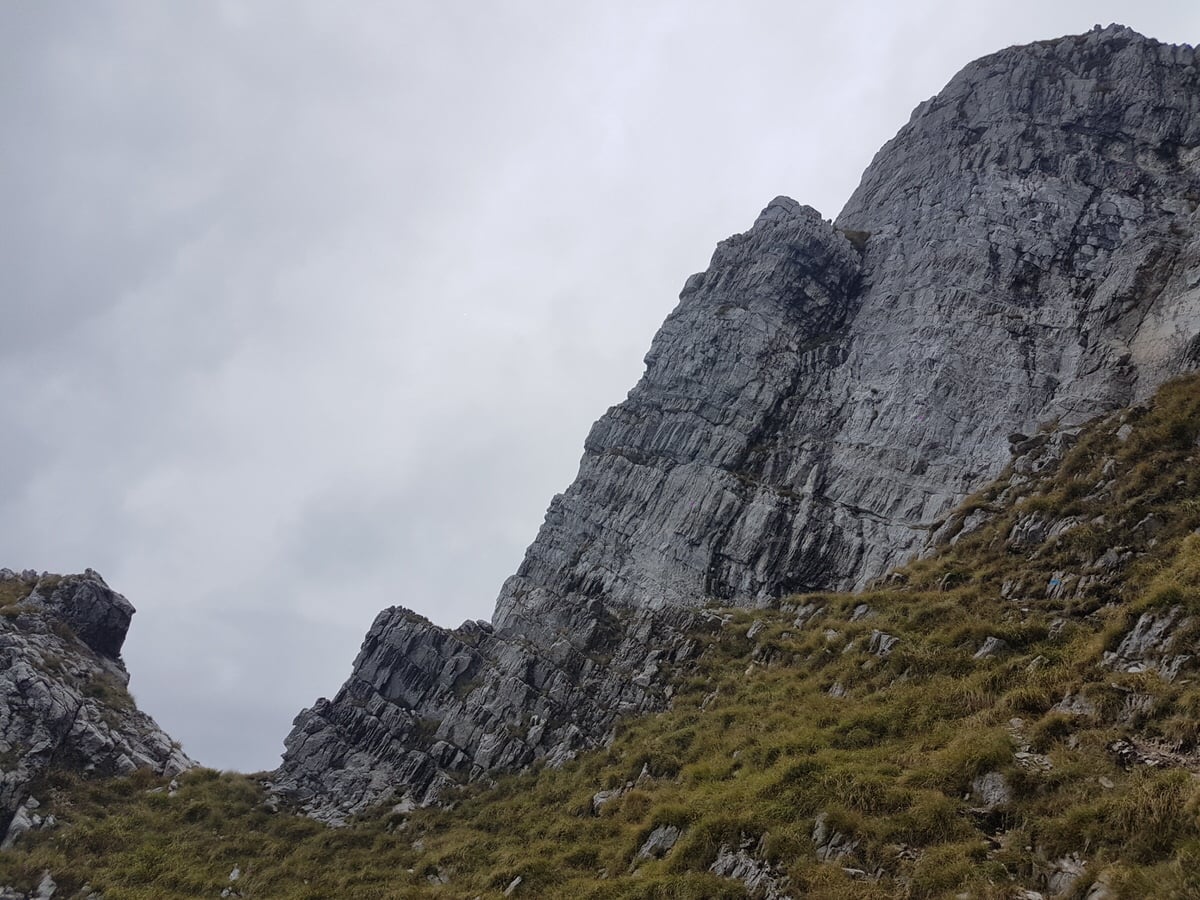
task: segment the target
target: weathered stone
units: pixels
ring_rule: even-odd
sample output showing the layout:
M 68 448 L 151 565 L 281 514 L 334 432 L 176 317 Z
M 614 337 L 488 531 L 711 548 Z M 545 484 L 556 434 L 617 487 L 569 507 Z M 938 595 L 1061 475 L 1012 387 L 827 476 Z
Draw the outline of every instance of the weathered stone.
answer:
M 1122 640 L 1115 651 L 1104 653 L 1103 664 L 1116 670 L 1128 672 L 1156 671 L 1168 681 L 1172 681 L 1193 657 L 1191 653 L 1180 652 L 1176 645 L 1176 633 L 1191 627 L 1192 619 L 1184 615 L 1183 608 L 1177 606 L 1167 609 L 1143 613 L 1133 628 Z
M 972 511 L 962 518 L 959 528 L 950 542 L 953 545 L 977 531 L 990 521 L 995 514 L 989 510 L 980 508 Z
M 34 896 L 34 900 L 49 900 L 53 897 L 57 890 L 57 885 L 49 872 L 45 872 L 38 884 Z
M 766 835 L 756 841 L 751 837 L 744 836 L 737 847 L 726 844 L 720 845 L 716 858 L 709 868 L 710 872 L 718 876 L 741 881 L 745 886 L 750 897 L 760 900 L 793 900 L 787 892 L 788 878 L 762 858 Z
M 34 828 L 34 823 L 27 802 L 19 806 L 11 818 L 6 832 L 0 845 L 0 851 L 11 849 L 22 835 Z
M 1008 643 L 1001 639 L 994 636 L 988 636 L 973 656 L 974 659 L 981 659 L 999 656 L 1007 653 L 1010 649 Z
M 889 655 L 899 641 L 899 637 L 877 630 L 873 630 L 871 636 L 868 649 L 868 652 L 879 657 L 885 657 Z
M 982 810 L 990 811 L 1007 806 L 1012 800 L 1012 791 L 1004 775 L 1000 772 L 992 771 L 976 777 L 972 783 L 972 794 L 975 801 Z
M 296 799 L 312 816 L 334 824 L 397 792 L 417 806 L 435 802 L 447 785 L 498 770 L 516 770 L 539 759 L 552 766 L 564 763 L 582 749 L 600 746 L 619 715 L 664 708 L 668 700 L 662 680 L 637 678 L 655 659 L 683 662 L 698 646 L 686 636 L 692 629 L 717 627 L 721 620 L 702 611 L 681 609 L 641 610 L 623 622 L 597 603 L 577 611 L 571 631 L 578 642 L 559 641 L 552 655 L 531 643 L 472 622 L 450 632 L 399 606 L 380 613 L 365 640 L 350 679 L 333 700 L 322 700 L 298 716 L 272 789 Z
M 1015 523 L 1008 536 L 1008 545 L 1015 550 L 1024 550 L 1041 544 L 1047 537 L 1051 524 L 1050 520 L 1041 513 L 1034 512 L 1023 516 Z
M 592 427 L 576 481 L 552 501 L 539 534 L 499 594 L 492 628 L 475 623 L 448 632 L 395 608 L 377 619 L 343 691 L 298 716 L 276 783 L 331 822 L 395 791 L 431 803 L 447 783 L 545 760 L 552 765 L 602 741 L 619 714 L 661 707 L 664 665 L 688 651 L 682 609 L 718 601 L 755 606 L 796 591 L 858 588 L 924 548 L 936 522 L 1008 463 L 1027 477 L 1058 460 L 1076 440 L 1078 422 L 1146 397 L 1163 380 L 1200 363 L 1200 242 L 1193 198 L 1199 190 L 1200 97 L 1193 49 L 1167 46 L 1116 25 L 1087 34 L 1007 49 L 969 65 L 913 116 L 875 159 L 835 224 L 787 197 L 773 199 L 749 230 L 720 243 L 706 272 L 688 278 L 677 305 L 652 343 L 642 380 Z M 1077 573 L 1056 573 L 1044 595 L 1064 600 L 1084 586 Z M 1011 537 L 1025 543 L 1046 539 L 1054 523 L 1030 520 Z
M 859 841 L 846 834 L 838 831 L 829 825 L 828 814 L 823 812 L 816 817 L 811 837 L 816 852 L 816 856 L 819 861 L 832 861 L 844 859 L 854 852 L 858 848 Z
M 625 789 L 614 789 L 601 791 L 594 794 L 592 800 L 592 809 L 593 813 L 598 815 L 604 806 L 623 795 Z
M 28 828 L 48 823 L 30 812 L 38 803 L 28 796 L 29 785 L 53 766 L 96 775 L 124 775 L 143 768 L 170 775 L 195 765 L 149 716 L 137 710 L 125 689 L 129 678 L 119 655 L 134 608 L 124 597 L 111 591 L 96 572 L 64 577 L 15 572 L 0 569 L 0 580 L 10 593 L 25 596 L 0 619 L 0 753 L 5 761 L 0 767 L 0 831 L 8 847 Z
M 660 825 L 651 831 L 637 853 L 636 860 L 641 860 L 653 858 L 659 858 L 671 851 L 682 835 L 681 829 L 672 825 Z
M 1046 890 L 1050 897 L 1061 897 L 1069 895 L 1073 890 L 1086 871 L 1086 862 L 1076 852 L 1053 861 L 1043 875 L 1045 882 Z
M 1069 694 L 1051 707 L 1051 712 L 1059 712 L 1073 716 L 1088 717 L 1097 715 L 1097 709 L 1094 703 L 1080 694 Z

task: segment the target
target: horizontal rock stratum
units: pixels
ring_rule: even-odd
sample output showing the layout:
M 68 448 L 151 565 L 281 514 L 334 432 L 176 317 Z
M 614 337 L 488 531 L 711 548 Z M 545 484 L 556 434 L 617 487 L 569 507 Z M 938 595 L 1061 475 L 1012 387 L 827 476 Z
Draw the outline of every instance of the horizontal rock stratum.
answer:
M 299 715 L 276 780 L 314 814 L 333 821 L 393 792 L 431 803 L 443 782 L 565 757 L 602 741 L 618 715 L 668 702 L 659 669 L 691 652 L 682 633 L 701 619 L 705 602 L 756 603 L 801 590 L 858 588 L 919 551 L 947 512 L 1008 462 L 1011 436 L 1076 423 L 1144 397 L 1165 380 L 1200 362 L 1200 76 L 1193 48 L 1158 43 L 1119 25 L 1007 50 L 968 65 L 879 152 L 836 223 L 786 197 L 773 200 L 748 231 L 720 243 L 706 272 L 688 278 L 677 306 L 653 341 L 641 382 L 592 427 L 576 481 L 552 501 L 540 533 L 499 595 L 493 622 L 443 630 L 399 607 L 380 613 L 344 688 Z

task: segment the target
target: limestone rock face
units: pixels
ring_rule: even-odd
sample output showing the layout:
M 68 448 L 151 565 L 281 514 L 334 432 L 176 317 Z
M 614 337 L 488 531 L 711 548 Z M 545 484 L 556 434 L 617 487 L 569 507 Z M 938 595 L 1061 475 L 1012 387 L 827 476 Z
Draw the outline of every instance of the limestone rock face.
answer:
M 1192 48 L 1167 46 L 1115 26 L 1083 36 L 1010 49 L 969 65 L 880 151 L 834 227 L 785 197 L 774 200 L 750 231 L 720 244 L 707 272 L 691 278 L 651 348 L 642 382 L 592 428 L 577 480 L 552 503 L 539 536 L 499 597 L 495 623 L 527 633 L 581 596 L 632 605 L 694 604 L 712 598 L 743 603 L 796 590 L 859 587 L 919 550 L 937 519 L 1009 460 L 1008 436 L 1054 420 L 1069 425 L 1146 396 L 1164 379 L 1200 361 L 1200 250 L 1195 209 L 1200 198 L 1200 86 Z
M 26 806 L 35 807 L 37 801 L 28 797 L 31 783 L 53 766 L 98 775 L 122 775 L 144 767 L 170 775 L 195 765 L 149 716 L 137 710 L 125 689 L 129 678 L 119 655 L 134 609 L 124 597 L 112 591 L 97 573 L 60 577 L 0 569 L 0 732 L 0 838 L 6 834 L 15 814 Z
M 856 588 L 922 550 L 949 509 L 1003 468 L 1015 443 L 1050 421 L 1064 428 L 1147 395 L 1163 380 L 1200 363 L 1200 77 L 1193 48 L 1161 44 L 1117 25 L 1080 35 L 1006 50 L 968 65 L 879 152 L 836 224 L 786 197 L 771 202 L 748 231 L 720 243 L 706 272 L 688 278 L 677 306 L 653 341 L 642 380 L 592 428 L 576 480 L 554 501 L 524 561 L 500 592 L 492 629 L 473 626 L 450 633 L 393 611 L 376 621 L 347 687 L 299 717 L 278 776 L 318 808 L 342 788 L 339 778 L 424 789 L 449 772 L 460 778 L 558 756 L 603 739 L 615 707 L 646 708 L 656 688 L 627 682 L 641 660 L 675 647 L 681 636 L 640 643 L 640 633 L 673 632 L 680 610 L 707 602 L 760 603 L 797 590 Z
M 853 244 L 814 210 L 779 197 L 765 209 L 749 232 L 720 243 L 708 271 L 688 279 L 679 305 L 656 336 L 646 360 L 647 372 L 625 401 L 601 418 L 588 435 L 579 475 L 566 492 L 552 501 L 544 525 L 517 573 L 505 583 L 496 609 L 495 626 L 529 635 L 555 626 L 561 611 L 593 597 L 613 606 L 695 605 L 714 597 L 727 601 L 761 598 L 825 582 L 829 569 L 856 567 L 860 549 L 832 532 L 814 533 L 805 524 L 818 518 L 822 473 L 835 432 L 824 404 L 830 377 L 843 366 L 849 345 L 849 327 L 860 300 L 861 260 Z
M 350 678 L 332 701 L 323 699 L 297 717 L 274 787 L 303 805 L 313 817 L 335 824 L 390 795 L 408 809 L 436 802 L 452 773 L 460 779 L 480 777 L 488 772 L 517 770 L 541 759 L 552 765 L 566 761 L 581 749 L 599 746 L 619 716 L 662 708 L 670 697 L 659 671 L 692 658 L 697 646 L 686 635 L 722 620 L 697 610 L 639 611 L 622 622 L 597 603 L 563 625 L 572 634 L 544 647 L 497 634 L 489 624 L 470 622 L 450 632 L 399 606 L 381 612 L 368 632 Z
M 1200 87 L 1192 47 L 1163 45 L 1116 25 L 1100 31 L 1003 51 L 967 66 L 940 94 L 918 107 L 911 120 L 877 156 L 838 221 L 842 227 L 866 230 L 865 294 L 834 407 L 847 411 L 839 430 L 827 479 L 840 502 L 872 512 L 889 524 L 863 569 L 840 574 L 843 587 L 856 584 L 914 552 L 923 537 L 913 526 L 930 523 L 1008 460 L 1007 432 L 1032 433 L 1040 422 L 1071 424 L 1143 398 L 1168 377 L 1196 364 L 1200 337 L 1200 255 L 1196 211 L 1200 185 Z

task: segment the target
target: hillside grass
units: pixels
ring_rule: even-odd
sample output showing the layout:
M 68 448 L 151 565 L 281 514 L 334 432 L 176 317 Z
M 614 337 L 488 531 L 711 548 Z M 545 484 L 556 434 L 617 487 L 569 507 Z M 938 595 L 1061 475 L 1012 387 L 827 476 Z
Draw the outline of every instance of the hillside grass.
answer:
M 450 808 L 401 813 L 379 809 L 338 830 L 267 806 L 259 778 L 201 770 L 182 777 L 174 797 L 151 775 L 92 782 L 58 772 L 36 794 L 64 825 L 28 836 L 14 852 L 0 854 L 0 883 L 30 887 L 48 869 L 68 896 L 86 882 L 112 900 L 217 896 L 224 888 L 261 898 L 497 898 L 519 876 L 515 898 L 733 898 L 750 896 L 743 884 L 707 872 L 722 847 L 748 846 L 789 883 L 794 898 L 1016 897 L 1021 889 L 1043 890 L 1057 859 L 1076 854 L 1087 870 L 1063 896 L 1082 898 L 1098 878 L 1121 897 L 1200 897 L 1200 683 L 1192 667 L 1170 682 L 1155 672 L 1116 672 L 1103 662 L 1143 613 L 1181 608 L 1185 638 L 1200 615 L 1200 378 L 1168 383 L 1150 405 L 1094 422 L 1046 475 L 1006 473 L 957 512 L 957 542 L 857 595 L 819 594 L 790 598 L 768 611 L 728 610 L 725 628 L 703 636 L 699 661 L 675 672 L 676 692 L 669 712 L 624 721 L 610 747 L 584 754 L 565 766 L 462 787 Z M 850 856 L 818 862 L 813 823 L 823 814 L 827 827 L 858 843 Z M 638 860 L 638 849 L 661 824 L 683 829 L 677 845 L 661 859 Z M 1014 527 L 1038 517 L 1072 526 L 1027 547 L 1009 540 Z M 1012 801 L 986 810 L 972 782 L 988 773 L 1004 776 Z M 990 510 L 991 520 L 969 535 L 960 531 L 968 512 Z M 876 630 L 899 639 L 887 656 L 869 652 Z M 1133 745 L 1154 757 L 1153 764 L 1132 762 L 1113 747 Z M 975 658 L 989 637 L 1005 642 L 998 655 Z M 593 796 L 606 789 L 621 792 L 596 811 Z

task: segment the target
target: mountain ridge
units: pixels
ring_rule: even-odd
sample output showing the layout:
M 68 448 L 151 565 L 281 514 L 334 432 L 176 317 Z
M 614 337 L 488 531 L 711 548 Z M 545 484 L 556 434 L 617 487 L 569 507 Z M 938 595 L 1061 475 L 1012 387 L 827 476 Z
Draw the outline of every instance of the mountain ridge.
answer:
M 710 600 L 754 605 L 797 591 L 861 587 L 922 550 L 946 514 L 1009 461 L 1010 437 L 1051 421 L 1069 425 L 1145 397 L 1158 383 L 1195 365 L 1200 338 L 1200 250 L 1195 213 L 1200 196 L 1200 96 L 1193 48 L 1161 44 L 1118 25 L 1080 35 L 1004 50 L 965 66 L 876 156 L 835 224 L 783 196 L 770 203 L 748 231 L 719 243 L 708 271 L 691 276 L 647 355 L 644 378 L 591 428 L 576 481 L 552 501 L 544 523 L 516 573 L 502 586 L 491 629 L 419 629 L 401 614 L 375 622 L 363 647 L 396 644 L 431 662 L 397 682 L 385 668 L 356 669 L 338 696 L 298 715 L 277 776 L 279 788 L 330 820 L 382 798 L 397 784 L 411 803 L 431 803 L 448 783 L 545 759 L 560 760 L 605 740 L 616 710 L 651 710 L 667 701 L 651 673 L 628 694 L 644 671 L 683 648 L 682 630 L 668 624 L 653 644 L 639 644 L 636 634 L 658 615 L 679 622 Z

